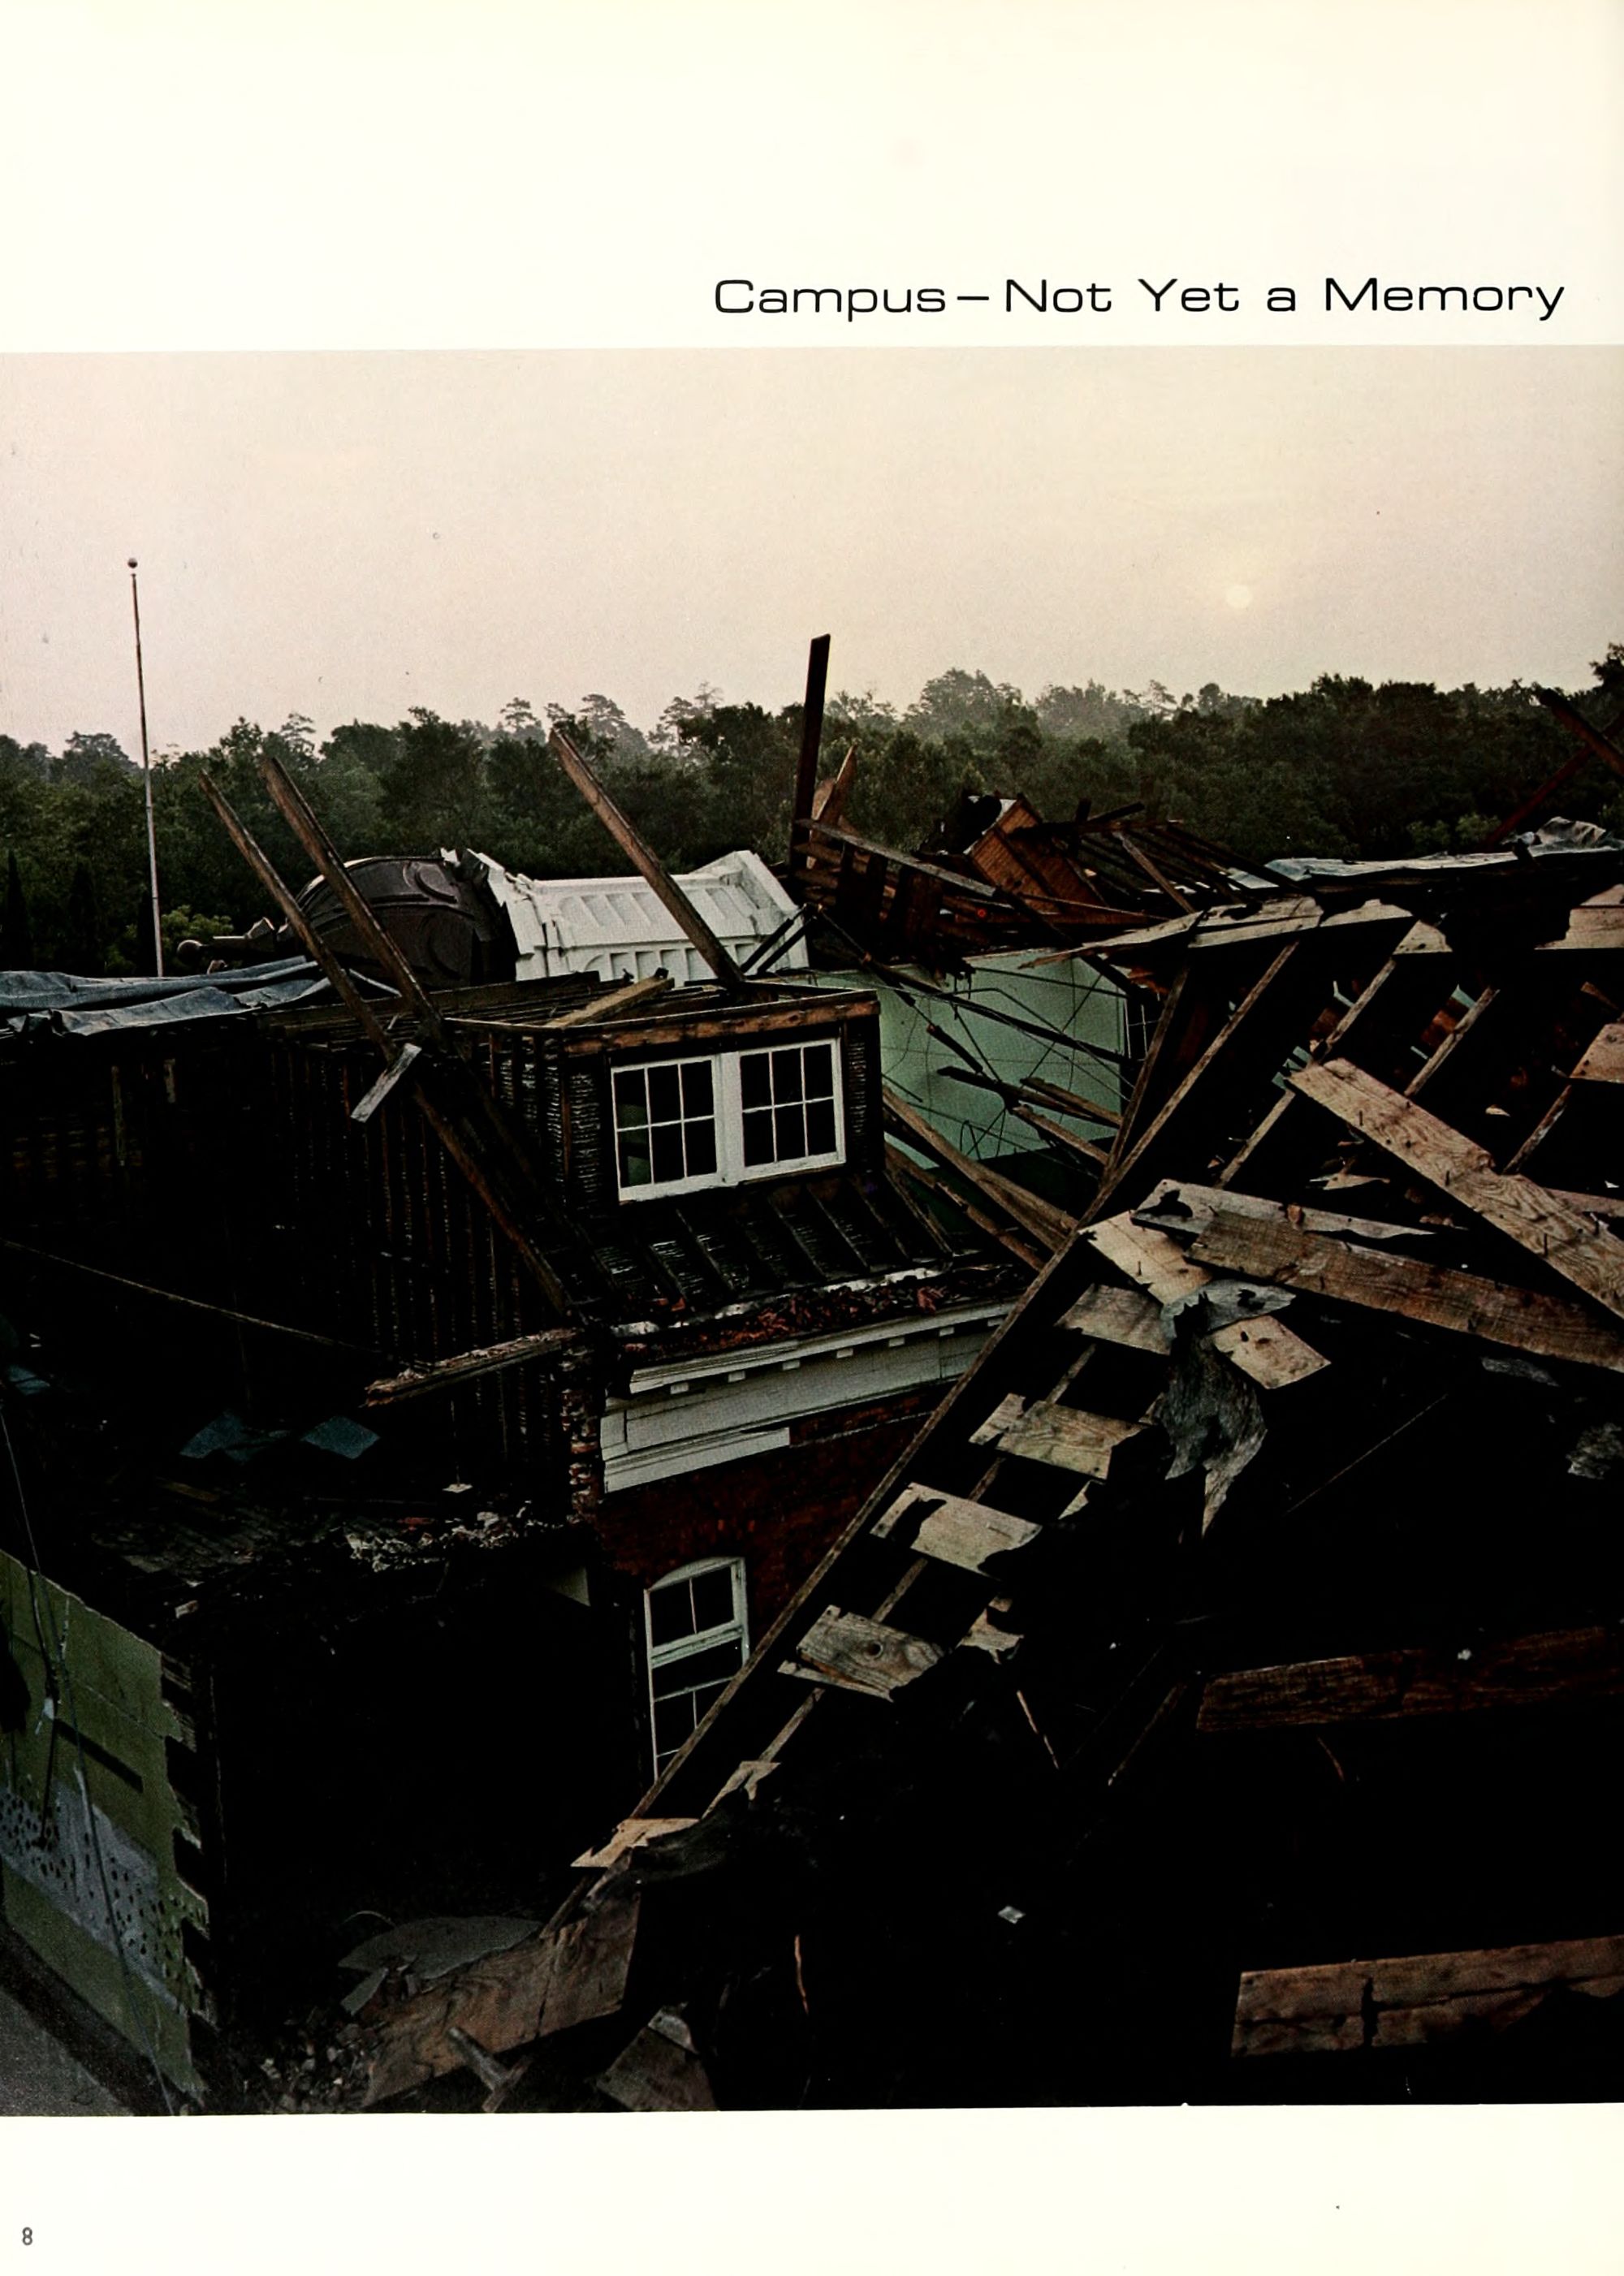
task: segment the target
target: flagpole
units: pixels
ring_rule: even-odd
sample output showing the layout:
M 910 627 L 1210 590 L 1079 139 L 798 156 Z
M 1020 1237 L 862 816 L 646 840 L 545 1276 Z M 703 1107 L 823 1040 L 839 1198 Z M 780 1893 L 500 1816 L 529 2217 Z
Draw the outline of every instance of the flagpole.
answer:
M 127 565 L 131 573 L 140 732 L 149 872 L 152 922 L 156 975 L 162 977 L 164 972 L 152 782 L 146 710 L 136 559 L 131 557 Z

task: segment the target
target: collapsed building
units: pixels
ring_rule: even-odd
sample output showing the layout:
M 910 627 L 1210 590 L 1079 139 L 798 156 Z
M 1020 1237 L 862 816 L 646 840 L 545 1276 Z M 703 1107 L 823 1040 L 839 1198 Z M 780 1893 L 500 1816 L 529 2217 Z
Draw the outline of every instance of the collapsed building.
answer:
M 245 2055 L 377 1916 L 493 1914 L 522 1925 L 592 1829 L 673 1755 L 892 1457 L 1007 1309 L 1026 1274 L 998 1246 L 920 1207 L 887 1167 L 875 1000 L 748 979 L 692 903 L 659 874 L 712 979 L 553 975 L 427 987 L 274 762 L 268 772 L 350 935 L 347 961 L 218 801 L 307 954 L 230 972 L 133 983 L 11 975 L 0 998 L 8 1468 L 0 1846 L 6 1923 L 185 2096 L 230 2095 Z
M 1048 826 L 1019 799 L 968 800 L 918 855 L 872 846 L 843 829 L 852 762 L 817 785 L 813 690 L 785 879 L 746 854 L 673 881 L 563 744 L 559 753 L 641 877 L 525 881 L 479 855 L 341 863 L 274 763 L 267 779 L 321 875 L 296 900 L 222 800 L 222 818 L 284 917 L 228 946 L 258 963 L 163 983 L 11 975 L 0 1010 L 5 1439 L 14 1506 L 0 1556 L 0 1872 L 7 1924 L 184 2096 L 227 2103 L 288 2004 L 352 1972 L 319 2101 L 591 2109 L 1613 2091 L 1623 1956 L 1590 1787 L 1620 1696 L 1612 1504 L 1624 1446 L 1616 1089 L 1624 1074 L 1624 852 L 1560 826 L 1500 854 L 1399 863 L 1279 862 L 1255 878 L 1138 811 Z
M 1304 864 L 1295 890 L 1096 938 L 1088 952 L 1161 1005 L 1155 1033 L 1082 1220 L 637 1807 L 583 1859 L 581 1879 L 541 1931 L 431 1984 L 397 1975 L 363 2015 L 353 2088 L 376 2105 L 436 2091 L 460 2106 L 603 2110 L 968 2103 L 1576 2098 L 1620 2090 L 1624 1937 L 1598 1787 L 1624 1702 L 1624 1582 L 1616 1509 L 1624 1458 L 1624 848 L 1557 830 L 1499 854 L 1397 864 Z

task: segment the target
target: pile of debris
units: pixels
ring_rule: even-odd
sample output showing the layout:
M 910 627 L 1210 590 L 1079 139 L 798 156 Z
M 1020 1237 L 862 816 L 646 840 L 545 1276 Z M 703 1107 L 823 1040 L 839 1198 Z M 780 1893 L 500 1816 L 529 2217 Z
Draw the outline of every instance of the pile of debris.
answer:
M 1305 876 L 1294 895 L 1117 935 L 1094 952 L 1163 1008 L 1088 1216 L 640 1805 L 542 1931 L 368 2020 L 369 2100 L 389 2100 L 477 2059 L 486 2105 L 607 2108 L 1592 2096 L 1624 2083 L 1624 1927 L 1596 1777 L 1624 1724 L 1624 849 L 1553 844 L 1488 859 Z

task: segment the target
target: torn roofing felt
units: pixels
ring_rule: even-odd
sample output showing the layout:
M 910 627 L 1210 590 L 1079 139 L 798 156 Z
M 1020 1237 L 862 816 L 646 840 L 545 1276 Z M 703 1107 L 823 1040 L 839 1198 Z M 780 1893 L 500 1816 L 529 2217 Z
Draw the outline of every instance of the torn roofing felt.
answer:
M 1596 1773 L 1624 1734 L 1624 856 L 1605 848 L 1582 899 L 1515 900 L 1519 926 L 1499 924 L 1506 869 L 1461 869 L 1446 929 L 1394 898 L 1290 901 L 1192 924 L 1150 945 L 1164 1012 L 1086 1223 L 1047 1269 L 649 1794 L 540 1936 L 367 2018 L 375 2102 L 458 2067 L 461 2032 L 492 2057 L 527 2049 L 494 2098 L 553 2107 L 1183 2099 L 1584 2095 L 1620 2090 L 1624 1923 Z

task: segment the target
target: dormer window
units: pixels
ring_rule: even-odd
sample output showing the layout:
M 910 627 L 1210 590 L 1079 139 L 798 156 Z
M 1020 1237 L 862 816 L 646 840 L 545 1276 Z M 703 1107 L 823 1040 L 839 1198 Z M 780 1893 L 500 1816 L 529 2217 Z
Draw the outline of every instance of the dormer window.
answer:
M 622 1195 L 654 1187 L 684 1190 L 719 1181 L 714 1060 L 699 1059 L 663 1062 L 615 1070 L 613 1081 L 618 1179 Z
M 822 1040 L 690 1058 L 669 1058 L 615 1068 L 612 1078 L 618 1181 L 622 1199 L 651 1197 L 738 1183 L 776 1173 L 838 1165 L 843 1159 L 839 1055 L 833 1041 Z

